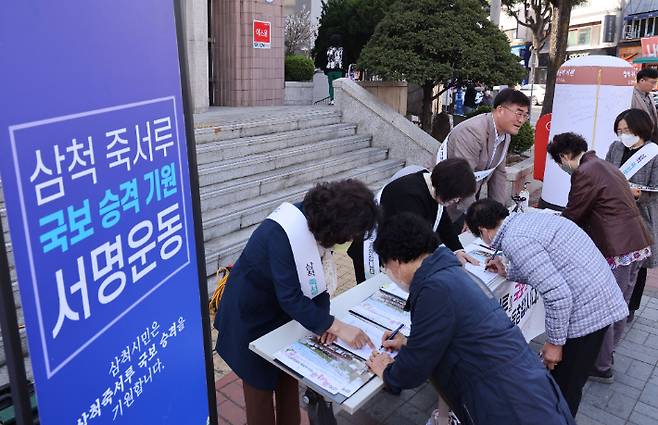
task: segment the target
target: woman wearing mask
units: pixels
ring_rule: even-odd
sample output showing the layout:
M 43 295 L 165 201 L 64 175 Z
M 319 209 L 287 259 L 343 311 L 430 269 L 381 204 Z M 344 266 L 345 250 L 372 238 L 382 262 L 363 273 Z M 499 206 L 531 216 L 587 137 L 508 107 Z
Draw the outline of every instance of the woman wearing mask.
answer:
M 627 180 L 617 167 L 597 157 L 595 151 L 588 151 L 588 145 L 582 136 L 572 133 L 563 133 L 555 136 L 548 146 L 548 152 L 552 158 L 566 172 L 571 175 L 571 186 L 566 207 L 562 215 L 578 224 L 591 238 L 608 262 L 626 301 L 628 301 L 633 291 L 638 272 L 645 259 L 650 258 L 652 238 L 640 214 Z M 606 333 L 594 368 L 590 373 L 590 377 L 605 382 L 612 382 L 613 378 L 612 366 L 614 349 L 623 335 L 626 319 L 622 319 L 609 327 Z
M 630 109 L 621 113 L 616 119 L 614 125 L 614 130 L 619 137 L 618 141 L 613 142 L 606 156 L 606 160 L 619 168 L 632 185 L 648 187 L 658 187 L 658 146 L 651 139 L 653 125 L 649 115 L 645 111 L 638 109 Z M 646 259 L 639 272 L 638 277 L 629 302 L 629 322 L 633 318 L 634 312 L 638 310 L 645 286 L 648 268 L 655 268 L 658 264 L 658 221 L 658 192 L 643 190 L 637 187 L 632 187 L 631 190 L 636 200 L 637 205 L 653 236 L 652 255 Z
M 334 318 L 329 311 L 330 295 L 336 287 L 336 274 L 332 256 L 333 248 L 372 231 L 377 219 L 378 211 L 373 194 L 363 183 L 353 180 L 318 184 L 307 193 L 301 204 L 284 203 L 264 220 L 253 233 L 231 272 L 214 323 L 218 333 L 216 351 L 242 380 L 248 425 L 298 425 L 300 421 L 298 382 L 250 350 L 249 343 L 294 319 L 320 337 L 322 342 L 329 343 L 339 337 L 358 349 L 368 345 L 374 349 L 373 343 L 362 330 Z M 276 413 L 273 401 L 273 392 L 276 399 Z

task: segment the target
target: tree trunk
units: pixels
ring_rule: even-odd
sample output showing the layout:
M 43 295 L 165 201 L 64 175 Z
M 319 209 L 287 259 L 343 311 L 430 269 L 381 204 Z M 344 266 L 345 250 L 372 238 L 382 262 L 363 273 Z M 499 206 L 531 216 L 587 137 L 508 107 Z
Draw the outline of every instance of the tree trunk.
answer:
M 570 16 L 572 7 L 570 0 L 559 0 L 559 7 L 554 7 L 553 9 L 550 39 L 549 63 L 547 73 L 546 90 L 541 115 L 552 113 L 556 79 L 558 70 L 565 60 L 570 20 Z
M 534 84 L 535 78 L 535 56 L 539 56 L 540 46 L 540 40 L 538 34 L 535 32 L 533 32 L 532 37 L 532 42 L 530 59 L 529 64 L 530 72 L 529 70 L 528 84 Z
M 422 129 L 428 133 L 431 133 L 432 115 L 432 109 L 433 95 L 434 83 L 430 81 L 426 81 L 424 85 L 422 86 L 423 92 L 422 110 L 421 123 Z

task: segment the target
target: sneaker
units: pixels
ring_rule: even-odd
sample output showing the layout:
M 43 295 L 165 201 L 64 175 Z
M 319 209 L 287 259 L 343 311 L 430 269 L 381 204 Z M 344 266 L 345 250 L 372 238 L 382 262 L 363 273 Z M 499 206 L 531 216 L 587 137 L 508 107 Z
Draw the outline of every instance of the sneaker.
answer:
M 334 105 L 335 104 L 334 100 L 331 100 L 329 103 L 329 105 Z
M 612 368 L 602 372 L 592 369 L 589 374 L 589 378 L 593 381 L 609 384 L 614 383 L 614 378 Z

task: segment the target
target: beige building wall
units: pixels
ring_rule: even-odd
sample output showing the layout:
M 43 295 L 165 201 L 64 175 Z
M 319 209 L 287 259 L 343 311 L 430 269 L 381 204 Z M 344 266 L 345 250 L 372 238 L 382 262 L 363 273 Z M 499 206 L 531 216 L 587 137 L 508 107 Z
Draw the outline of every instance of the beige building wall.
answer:
M 209 95 L 208 54 L 208 6 L 206 0 L 183 0 L 183 19 L 185 31 L 186 50 L 191 97 L 193 112 L 198 113 L 207 110 L 209 105 Z
M 216 37 L 214 56 L 214 67 L 216 71 L 215 99 L 217 104 L 227 106 L 259 106 L 282 105 L 284 98 L 284 51 L 283 28 L 283 5 L 280 0 L 269 3 L 264 0 L 215 0 L 215 5 L 212 31 Z M 271 47 L 267 49 L 254 49 L 253 44 L 253 19 L 271 22 Z

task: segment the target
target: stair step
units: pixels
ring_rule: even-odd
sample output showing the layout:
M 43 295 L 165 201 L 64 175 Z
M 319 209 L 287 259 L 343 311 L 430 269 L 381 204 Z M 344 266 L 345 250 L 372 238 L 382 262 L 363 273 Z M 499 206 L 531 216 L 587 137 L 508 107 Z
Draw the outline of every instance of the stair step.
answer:
M 319 181 L 327 176 L 359 167 L 375 162 L 386 160 L 388 150 L 376 148 L 365 148 L 332 157 L 326 161 L 297 164 L 283 168 L 205 187 L 201 192 L 201 208 L 205 219 L 212 218 L 214 214 L 230 205 L 249 199 L 261 196 L 299 184 L 310 181 Z
M 219 164 L 199 166 L 199 181 L 201 187 L 221 182 L 240 178 L 308 161 L 319 160 L 370 146 L 371 136 L 351 136 L 342 138 L 320 142 L 312 145 L 305 145 L 284 149 L 277 152 L 269 152 L 250 156 L 245 158 L 226 161 Z
M 215 216 L 206 215 L 203 223 L 204 231 L 204 240 L 208 241 L 223 236 L 261 221 L 270 213 L 266 209 L 272 210 L 285 199 L 302 195 L 313 185 L 313 181 L 307 180 L 301 184 L 285 188 L 285 189 L 254 198 L 229 206 L 222 210 L 218 210 Z M 372 178 L 368 179 L 368 174 L 375 171 L 370 164 L 365 166 L 335 174 L 320 180 L 337 180 L 343 178 L 357 178 L 367 183 L 371 182 Z
M 296 146 L 315 143 L 326 140 L 356 135 L 356 124 L 334 124 L 326 126 L 259 136 L 241 138 L 201 144 L 197 144 L 197 162 L 199 166 L 261 153 L 279 150 Z
M 287 191 L 274 194 L 268 200 L 245 211 L 246 220 L 242 221 L 243 225 L 228 234 L 213 237 L 209 237 L 211 229 L 204 230 L 207 272 L 211 274 L 215 271 L 219 260 L 219 264 L 224 265 L 234 262 L 251 234 L 258 224 L 275 208 L 283 201 L 297 202 L 302 200 L 306 192 L 312 187 L 313 183 L 309 183 L 294 187 Z M 372 164 L 347 172 L 340 173 L 332 176 L 326 180 L 338 180 L 346 178 L 356 178 L 362 180 L 373 190 L 377 190 L 398 170 L 403 167 L 403 162 L 395 160 L 387 160 Z
M 195 139 L 197 143 L 203 143 L 248 137 L 336 124 L 341 122 L 341 113 L 333 108 L 294 108 L 262 116 L 252 113 L 247 115 L 238 113 L 234 115 L 215 115 L 208 118 L 202 117 L 195 117 Z

